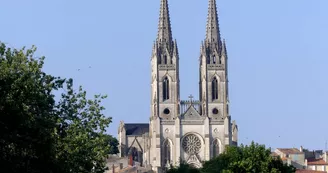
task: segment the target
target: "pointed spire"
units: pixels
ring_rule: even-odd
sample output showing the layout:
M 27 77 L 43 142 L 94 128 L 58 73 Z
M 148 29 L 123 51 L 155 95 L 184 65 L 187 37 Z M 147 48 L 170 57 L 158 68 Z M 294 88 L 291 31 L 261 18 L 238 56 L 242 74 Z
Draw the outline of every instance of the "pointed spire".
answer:
M 225 65 L 225 69 L 227 70 L 228 66 L 227 65 L 228 57 L 226 45 L 225 39 L 224 38 L 222 42 L 221 45 L 222 43 L 221 56 L 221 63 Z M 226 79 L 228 74 L 226 71 L 226 77 Z
M 222 48 L 222 50 L 221 55 L 226 57 L 224 58 L 227 58 L 227 51 L 226 46 L 225 39 L 223 39 Z
M 155 40 L 153 44 L 152 54 L 151 58 L 154 58 L 157 52 L 157 44 Z
M 178 59 L 179 54 L 178 47 L 176 39 L 175 39 L 173 44 L 174 46 L 173 54 L 177 56 Z
M 206 42 L 210 43 L 212 42 L 220 44 L 220 33 L 218 21 L 218 15 L 216 5 L 216 0 L 209 0 L 208 13 L 207 23 L 206 34 Z
M 161 0 L 160 11 L 159 21 L 158 28 L 158 32 L 157 41 L 161 43 L 161 42 L 165 42 L 169 44 L 170 46 L 172 43 L 172 36 L 170 20 L 168 2 L 168 0 Z
M 201 56 L 203 52 L 203 41 L 201 41 L 200 52 Z M 201 57 L 200 56 L 200 58 L 201 58 Z

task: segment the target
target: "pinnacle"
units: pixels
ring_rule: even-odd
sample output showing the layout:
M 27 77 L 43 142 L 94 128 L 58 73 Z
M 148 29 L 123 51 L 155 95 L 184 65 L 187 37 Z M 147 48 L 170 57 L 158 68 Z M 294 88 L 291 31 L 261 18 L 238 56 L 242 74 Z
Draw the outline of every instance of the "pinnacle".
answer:
M 208 13 L 207 21 L 206 32 L 206 42 L 210 43 L 212 42 L 221 44 L 220 43 L 220 33 L 218 21 L 218 16 L 216 4 L 216 0 L 209 0 Z
M 160 42 L 164 42 L 169 43 L 169 46 L 172 42 L 172 34 L 170 21 L 169 10 L 168 4 L 168 0 L 161 0 L 160 11 L 159 21 L 158 28 L 158 32 L 157 41 Z
M 226 56 L 227 52 L 226 50 L 226 46 L 225 39 L 223 39 L 222 46 L 222 55 Z

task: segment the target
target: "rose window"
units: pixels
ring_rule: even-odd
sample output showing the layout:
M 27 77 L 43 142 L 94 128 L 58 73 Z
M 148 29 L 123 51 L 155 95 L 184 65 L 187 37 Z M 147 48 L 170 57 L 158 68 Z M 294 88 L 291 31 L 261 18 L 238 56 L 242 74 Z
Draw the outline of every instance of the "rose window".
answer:
M 188 135 L 184 138 L 182 142 L 182 146 L 185 152 L 189 154 L 195 154 L 199 153 L 199 152 L 201 148 L 201 142 L 199 138 L 195 135 L 193 134 L 189 134 L 191 135 Z

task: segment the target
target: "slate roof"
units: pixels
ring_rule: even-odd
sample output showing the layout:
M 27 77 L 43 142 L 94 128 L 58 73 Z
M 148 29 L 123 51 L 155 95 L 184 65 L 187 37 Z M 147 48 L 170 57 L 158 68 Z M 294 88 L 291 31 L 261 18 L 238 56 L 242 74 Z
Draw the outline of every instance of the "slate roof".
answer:
M 128 124 L 125 124 L 126 135 L 128 135 L 139 136 L 149 132 L 149 124 L 147 123 L 140 123 L 132 124 L 126 123 Z

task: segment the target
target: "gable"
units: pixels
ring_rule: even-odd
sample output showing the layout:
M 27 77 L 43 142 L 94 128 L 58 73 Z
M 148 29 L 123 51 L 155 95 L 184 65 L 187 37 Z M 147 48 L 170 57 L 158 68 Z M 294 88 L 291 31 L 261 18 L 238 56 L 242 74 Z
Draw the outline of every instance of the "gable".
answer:
M 131 152 L 132 148 L 134 147 L 139 151 L 143 152 L 143 149 L 137 138 L 138 137 L 134 137 L 134 139 L 132 143 L 131 143 L 129 147 L 128 152 Z
M 194 107 L 193 105 L 190 105 L 186 112 L 181 116 L 181 119 L 184 120 L 203 120 L 203 118 Z

